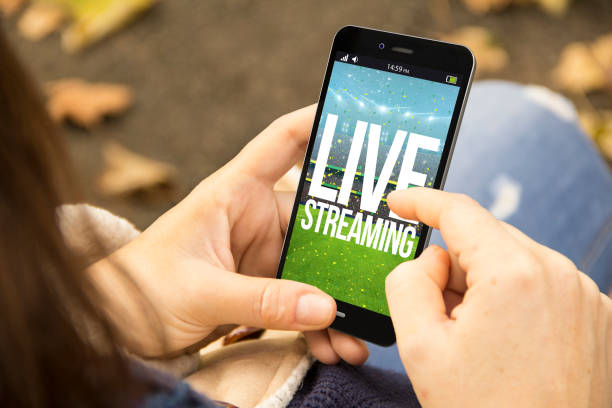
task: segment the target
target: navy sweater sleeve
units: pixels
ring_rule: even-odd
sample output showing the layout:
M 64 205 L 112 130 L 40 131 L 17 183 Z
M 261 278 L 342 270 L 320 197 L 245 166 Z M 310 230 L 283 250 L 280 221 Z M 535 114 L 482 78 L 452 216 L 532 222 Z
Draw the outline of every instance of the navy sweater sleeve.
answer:
M 411 408 L 420 406 L 410 382 L 406 376 L 396 373 L 366 366 L 362 367 L 354 367 L 342 362 L 333 366 L 327 366 L 316 362 L 307 374 L 300 389 L 295 394 L 288 408 L 309 408 L 354 407 L 367 408 L 371 407 L 382 408 L 406 407 Z
M 332 367 L 316 362 L 307 373 L 303 382 L 291 401 L 287 408 L 375 408 L 415 408 L 420 406 L 410 382 L 407 377 L 396 373 L 371 367 L 354 367 L 342 362 Z M 150 392 L 139 405 L 143 408 L 211 408 L 220 406 L 193 390 L 188 384 L 166 374 L 140 365 L 136 370 L 138 376 L 151 386 Z

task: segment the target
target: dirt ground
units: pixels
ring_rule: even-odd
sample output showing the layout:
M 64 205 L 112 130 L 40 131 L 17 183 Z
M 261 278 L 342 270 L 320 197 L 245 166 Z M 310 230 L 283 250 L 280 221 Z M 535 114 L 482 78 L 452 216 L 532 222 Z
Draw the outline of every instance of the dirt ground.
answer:
M 88 200 L 128 218 L 142 229 L 176 202 L 200 181 L 234 156 L 240 148 L 277 116 L 316 101 L 333 35 L 343 25 L 352 24 L 430 37 L 466 25 L 479 25 L 490 29 L 509 54 L 511 63 L 493 76 L 520 82 L 552 86 L 549 74 L 564 46 L 571 41 L 590 40 L 612 30 L 612 0 L 577 0 L 564 18 L 551 18 L 534 7 L 513 8 L 503 13 L 481 17 L 469 14 L 459 2 L 451 1 L 450 20 L 435 19 L 437 1 L 324 1 L 257 1 L 253 0 L 213 1 L 164 0 L 136 22 L 112 37 L 76 56 L 65 55 L 60 49 L 58 34 L 37 43 L 27 42 L 16 33 L 14 18 L 6 21 L 7 32 L 23 58 L 41 82 L 71 76 L 89 80 L 125 83 L 134 89 L 136 105 L 126 114 L 89 132 L 67 127 L 65 131 Z M 136 152 L 174 164 L 179 170 L 178 186 L 169 194 L 123 198 L 109 198 L 98 194 L 92 186 L 102 167 L 100 147 L 108 139 L 115 139 Z M 592 95 L 591 102 L 600 107 L 612 107 L 610 95 Z

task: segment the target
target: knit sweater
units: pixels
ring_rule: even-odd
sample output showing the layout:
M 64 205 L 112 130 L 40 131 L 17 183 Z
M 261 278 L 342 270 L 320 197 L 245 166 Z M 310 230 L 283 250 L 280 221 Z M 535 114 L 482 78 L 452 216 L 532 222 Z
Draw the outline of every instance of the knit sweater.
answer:
M 295 408 L 358 407 L 363 408 L 374 407 L 405 408 L 420 407 L 412 386 L 407 377 L 393 372 L 366 366 L 360 367 L 351 366 L 343 362 L 333 366 L 328 366 L 317 362 L 311 368 L 304 379 L 302 386 L 296 393 L 287 408 Z
M 411 408 L 420 406 L 409 380 L 405 376 L 392 372 L 370 367 L 354 367 L 342 362 L 333 366 L 329 366 L 316 362 L 310 369 L 304 379 L 302 384 L 289 403 L 288 408 L 352 408 L 375 408 Z M 150 384 L 151 392 L 142 403 L 142 408 L 172 408 L 176 407 L 209 408 L 217 405 L 194 391 L 184 382 L 180 381 L 165 373 L 157 371 L 147 367 L 140 367 L 138 371 L 140 377 Z

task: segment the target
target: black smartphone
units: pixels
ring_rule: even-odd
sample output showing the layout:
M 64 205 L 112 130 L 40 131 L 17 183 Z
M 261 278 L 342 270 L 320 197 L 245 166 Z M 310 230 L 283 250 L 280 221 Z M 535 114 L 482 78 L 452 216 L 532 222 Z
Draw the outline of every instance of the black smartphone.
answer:
M 337 315 L 331 327 L 380 345 L 388 346 L 396 341 L 385 294 L 385 277 L 397 265 L 418 256 L 429 242 L 430 228 L 415 221 L 402 219 L 388 209 L 386 195 L 393 190 L 421 186 L 439 189 L 443 186 L 475 68 L 475 60 L 469 49 L 460 45 L 347 25 L 338 31 L 334 39 L 296 197 L 281 256 L 277 277 L 312 284 L 334 297 L 337 304 Z

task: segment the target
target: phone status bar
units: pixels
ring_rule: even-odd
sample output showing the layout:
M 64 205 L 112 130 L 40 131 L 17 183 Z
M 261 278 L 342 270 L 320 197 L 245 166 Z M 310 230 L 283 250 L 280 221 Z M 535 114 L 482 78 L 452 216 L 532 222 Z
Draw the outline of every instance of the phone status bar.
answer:
M 443 83 L 454 86 L 460 86 L 461 82 L 461 76 L 457 74 L 407 64 L 384 60 L 372 57 L 355 54 L 342 51 L 336 52 L 335 61 L 379 70 L 413 77 Z

